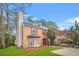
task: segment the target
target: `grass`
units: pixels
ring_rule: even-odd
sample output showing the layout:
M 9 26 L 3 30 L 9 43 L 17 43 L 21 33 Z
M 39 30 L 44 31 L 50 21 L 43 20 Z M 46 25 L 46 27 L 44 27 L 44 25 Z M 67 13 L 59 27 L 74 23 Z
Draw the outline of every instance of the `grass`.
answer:
M 4 48 L 5 49 L 0 49 L 0 56 L 61 56 L 59 55 L 54 53 L 50 53 L 50 51 L 54 51 L 55 50 L 60 49 L 60 47 L 54 47 L 42 48 L 36 51 L 27 52 L 29 51 L 27 51 L 23 52 L 23 50 L 18 48 L 15 46 L 10 46 L 12 47 Z

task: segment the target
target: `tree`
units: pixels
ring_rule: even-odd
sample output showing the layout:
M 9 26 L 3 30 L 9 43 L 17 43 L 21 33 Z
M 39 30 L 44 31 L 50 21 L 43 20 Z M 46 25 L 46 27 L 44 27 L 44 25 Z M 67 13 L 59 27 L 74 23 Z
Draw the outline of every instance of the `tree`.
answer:
M 54 44 L 55 34 L 53 31 L 48 29 L 48 32 L 46 33 L 49 40 L 49 45 L 50 45 Z
M 55 32 L 58 28 L 57 24 L 55 22 L 49 21 L 45 21 L 45 19 L 41 19 L 39 22 L 42 24 L 40 25 L 48 28 L 48 30 L 46 34 L 48 38 L 48 40 L 51 46 L 54 42 L 55 36 Z
M 41 23 L 41 26 L 44 26 L 48 28 L 48 30 L 46 34 L 48 38 L 48 40 L 50 44 L 48 45 L 52 45 L 54 42 L 55 36 L 55 32 L 58 28 L 57 24 L 55 22 L 49 21 L 45 21 L 45 19 L 41 19 L 39 22 Z
M 39 22 L 41 23 L 41 25 L 46 27 L 46 23 L 45 19 L 41 19 Z
M 79 45 L 79 28 L 78 23 L 79 22 L 75 21 L 74 26 L 72 26 L 70 30 L 71 32 L 72 37 L 74 45 L 78 43 Z
M 75 24 L 75 30 L 78 30 L 79 29 L 78 22 L 76 20 L 74 26 Z
M 0 3 L 0 39 L 1 39 L 1 43 L 2 43 L 4 49 L 6 47 L 6 42 L 5 41 L 8 41 L 8 46 L 11 43 L 11 40 L 12 40 L 12 33 L 13 33 L 14 27 L 16 28 L 16 21 L 15 20 L 17 20 L 17 19 L 13 19 L 16 18 L 16 16 L 11 16 L 10 13 L 14 12 L 13 13 L 18 13 L 19 10 L 21 11 L 24 12 L 24 7 L 25 5 L 30 5 L 30 4 L 16 4 L 16 3 L 15 4 L 14 3 L 8 4 L 7 3 Z M 13 6 L 13 8 L 11 8 L 10 6 Z M 15 17 L 13 18 L 13 17 Z M 15 26 L 13 27 L 13 26 Z M 10 17 L 11 17 L 11 18 Z M 16 30 L 15 31 L 16 31 Z
M 75 36 L 74 27 L 72 26 L 71 25 L 70 30 L 72 40 L 74 40 Z
M 0 4 L 0 14 L 1 12 L 0 16 L 1 17 L 0 20 L 1 25 L 0 23 L 1 27 L 0 29 L 1 31 L 1 36 L 0 34 L 1 37 L 1 41 L 4 49 L 6 47 L 5 42 L 5 35 L 4 22 L 5 22 L 3 14 L 4 13 L 3 10 L 4 6 L 3 8 L 3 4 Z
M 28 19 L 27 19 L 30 25 L 31 24 L 34 22 L 34 16 L 28 16 Z
M 58 29 L 58 27 L 56 23 L 51 21 L 47 21 L 47 26 L 50 30 L 54 31 Z
M 47 23 L 48 30 L 47 34 L 49 35 L 47 35 L 51 42 L 51 44 L 54 44 L 55 34 L 55 32 L 58 28 L 57 24 L 55 22 L 49 21 Z

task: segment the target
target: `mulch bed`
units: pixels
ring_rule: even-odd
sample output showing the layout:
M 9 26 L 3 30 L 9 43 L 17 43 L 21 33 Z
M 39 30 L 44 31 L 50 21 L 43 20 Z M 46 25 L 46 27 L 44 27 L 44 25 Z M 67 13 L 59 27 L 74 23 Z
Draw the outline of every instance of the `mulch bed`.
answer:
M 42 47 L 37 47 L 29 48 L 23 49 L 24 53 L 26 50 L 26 52 L 37 51 L 42 48 L 47 48 L 49 46 L 40 46 Z

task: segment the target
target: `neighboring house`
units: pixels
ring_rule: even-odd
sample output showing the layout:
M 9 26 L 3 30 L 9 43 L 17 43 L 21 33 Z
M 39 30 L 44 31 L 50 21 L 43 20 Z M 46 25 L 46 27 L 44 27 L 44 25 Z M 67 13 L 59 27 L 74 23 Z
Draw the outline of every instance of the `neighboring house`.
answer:
M 55 44 L 60 44 L 65 43 L 69 41 L 73 42 L 71 41 L 73 41 L 72 38 L 71 34 L 69 30 L 64 30 L 62 31 L 56 31 L 55 34 L 55 39 L 54 40 Z
M 34 47 L 40 47 L 44 45 L 47 45 L 47 36 L 44 34 L 47 32 L 47 28 L 40 26 L 36 25 L 24 24 L 23 27 L 23 43 L 22 41 L 23 45 L 23 48 Z

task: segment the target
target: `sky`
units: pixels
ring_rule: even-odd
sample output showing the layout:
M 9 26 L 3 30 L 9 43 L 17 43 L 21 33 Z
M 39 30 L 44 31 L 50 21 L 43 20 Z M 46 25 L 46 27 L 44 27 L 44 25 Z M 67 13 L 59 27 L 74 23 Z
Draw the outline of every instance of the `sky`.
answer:
M 56 23 L 58 23 L 56 24 L 60 27 L 61 31 L 63 29 L 69 28 L 72 24 L 73 26 L 73 24 L 76 19 L 79 23 L 79 4 L 75 3 L 70 4 L 72 3 L 67 4 L 69 3 L 32 3 L 32 5 L 31 6 L 26 8 L 25 11 L 25 15 L 29 15 L 34 16 L 36 20 L 40 20 L 42 18 L 46 20 L 47 21 L 52 21 Z

